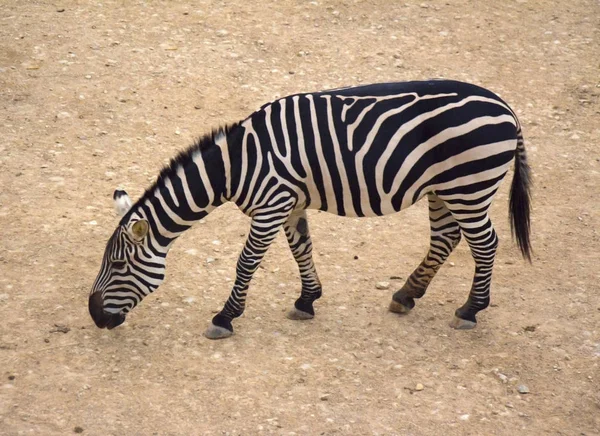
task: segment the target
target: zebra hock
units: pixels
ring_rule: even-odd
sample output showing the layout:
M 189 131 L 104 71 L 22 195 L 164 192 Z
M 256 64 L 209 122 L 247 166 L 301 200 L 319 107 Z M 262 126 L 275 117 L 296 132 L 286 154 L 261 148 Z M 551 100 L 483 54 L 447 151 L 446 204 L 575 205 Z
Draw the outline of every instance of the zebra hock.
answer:
M 114 192 L 115 207 L 122 218 L 107 244 L 100 270 L 89 296 L 89 312 L 98 327 L 111 329 L 123 323 L 127 313 L 164 280 L 167 253 L 177 237 L 224 202 L 233 202 L 252 219 L 247 240 L 237 262 L 235 283 L 223 309 L 215 316 L 205 334 L 210 339 L 225 338 L 233 333 L 232 320 L 244 312 L 249 283 L 270 245 L 282 228 L 301 274 L 301 293 L 287 317 L 298 320 L 314 318 L 314 303 L 323 293 L 312 255 L 312 244 L 306 210 L 315 209 L 351 217 L 372 217 L 396 213 L 426 196 L 429 202 L 430 244 L 427 254 L 399 291 L 393 294 L 389 310 L 408 314 L 464 235 L 475 261 L 475 270 L 467 302 L 457 309 L 450 326 L 461 329 L 475 328 L 477 313 L 489 305 L 491 277 L 498 240 L 488 213 L 495 194 L 514 159 L 514 174 L 510 190 L 509 215 L 512 232 L 524 257 L 530 260 L 530 175 L 519 121 L 507 104 L 492 92 L 473 85 L 454 81 L 438 80 L 430 81 L 379 84 L 294 95 L 266 104 L 243 121 L 215 130 L 178 155 L 163 169 L 155 183 L 133 204 L 124 191 Z

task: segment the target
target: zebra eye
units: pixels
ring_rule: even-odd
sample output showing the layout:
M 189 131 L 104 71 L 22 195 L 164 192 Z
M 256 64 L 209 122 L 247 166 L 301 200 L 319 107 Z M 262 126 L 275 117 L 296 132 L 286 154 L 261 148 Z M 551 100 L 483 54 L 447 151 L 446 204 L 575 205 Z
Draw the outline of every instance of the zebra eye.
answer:
M 121 269 L 125 268 L 126 264 L 126 262 L 122 261 L 114 261 L 113 260 L 112 265 L 115 269 Z

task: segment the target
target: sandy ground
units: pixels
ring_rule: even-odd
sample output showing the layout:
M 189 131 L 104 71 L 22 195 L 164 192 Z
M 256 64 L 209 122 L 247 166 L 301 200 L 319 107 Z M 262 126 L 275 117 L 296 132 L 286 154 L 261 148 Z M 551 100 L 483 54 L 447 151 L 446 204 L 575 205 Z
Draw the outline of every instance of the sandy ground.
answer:
M 600 200 L 600 4 L 596 1 L 511 0 L 506 2 L 276 1 L 121 2 L 117 1 L 1 1 L 0 19 L 0 435 L 34 434 L 147 435 L 237 435 L 260 434 L 305 435 L 584 435 L 600 434 Z M 249 220 L 233 207 L 223 206 L 178 241 L 169 257 L 168 277 L 161 289 L 132 312 L 126 324 L 114 331 L 97 330 L 87 312 L 87 295 L 99 267 L 104 245 L 117 223 L 110 194 L 118 185 L 139 196 L 169 157 L 215 125 L 240 119 L 276 96 L 353 84 L 434 77 L 462 79 L 488 87 L 503 96 L 520 115 L 534 172 L 533 265 L 523 262 L 510 238 L 507 216 L 507 182 L 497 197 L 492 214 L 501 239 L 490 308 L 480 315 L 474 331 L 454 331 L 446 324 L 467 296 L 474 264 L 463 241 L 410 316 L 401 317 L 386 310 L 392 293 L 412 271 L 428 248 L 428 223 L 424 201 L 398 215 L 380 219 L 346 219 L 322 213 L 310 213 L 318 269 L 325 289 L 314 320 L 294 323 L 283 316 L 299 293 L 299 273 L 281 235 L 252 283 L 246 314 L 235 322 L 236 335 L 226 340 L 211 342 L 200 335 L 228 295 Z M 391 282 L 390 290 L 375 289 L 379 281 Z M 519 394 L 518 385 L 525 385 L 530 393 Z

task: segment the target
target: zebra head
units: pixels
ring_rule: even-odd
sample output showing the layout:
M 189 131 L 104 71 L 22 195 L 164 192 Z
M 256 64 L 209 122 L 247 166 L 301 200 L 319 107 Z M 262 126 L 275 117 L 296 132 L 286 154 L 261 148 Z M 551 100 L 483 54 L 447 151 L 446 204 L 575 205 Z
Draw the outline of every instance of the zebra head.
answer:
M 153 239 L 149 223 L 141 211 L 131 210 L 132 203 L 126 192 L 118 190 L 114 193 L 115 208 L 122 219 L 106 245 L 100 271 L 93 285 L 89 298 L 89 313 L 98 327 L 111 329 L 118 326 L 124 322 L 127 313 L 131 310 L 146 296 L 155 290 L 164 279 L 166 258 L 166 254 L 156 249 L 158 245 Z

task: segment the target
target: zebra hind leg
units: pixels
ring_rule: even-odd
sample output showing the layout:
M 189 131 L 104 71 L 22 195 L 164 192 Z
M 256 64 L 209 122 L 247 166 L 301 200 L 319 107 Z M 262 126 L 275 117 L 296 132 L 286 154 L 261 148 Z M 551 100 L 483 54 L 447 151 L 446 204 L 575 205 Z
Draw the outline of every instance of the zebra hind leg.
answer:
M 314 318 L 314 310 L 313 305 L 314 301 L 321 297 L 322 293 L 321 284 L 317 274 L 312 255 L 312 242 L 309 231 L 306 211 L 302 210 L 292 214 L 284 226 L 285 233 L 291 250 L 300 272 L 302 288 L 301 295 L 296 301 L 294 307 L 287 314 L 288 318 L 294 320 L 305 320 Z
M 461 239 L 460 227 L 442 200 L 431 192 L 428 196 L 429 204 L 429 215 L 431 235 L 429 251 L 424 259 L 409 277 L 403 287 L 393 295 L 389 308 L 390 311 L 404 314 L 409 312 L 415 305 L 415 299 L 420 298 L 424 295 L 431 281 Z
M 475 261 L 475 271 L 472 285 L 467 302 L 456 311 L 454 319 L 450 322 L 450 326 L 457 329 L 472 329 L 477 325 L 476 314 L 480 311 L 488 307 L 490 300 L 490 290 L 493 266 L 498 244 L 498 238 L 486 210 L 480 211 L 475 215 L 471 213 L 468 218 L 461 218 L 455 211 L 455 216 L 459 223 L 470 248 L 473 257 Z

